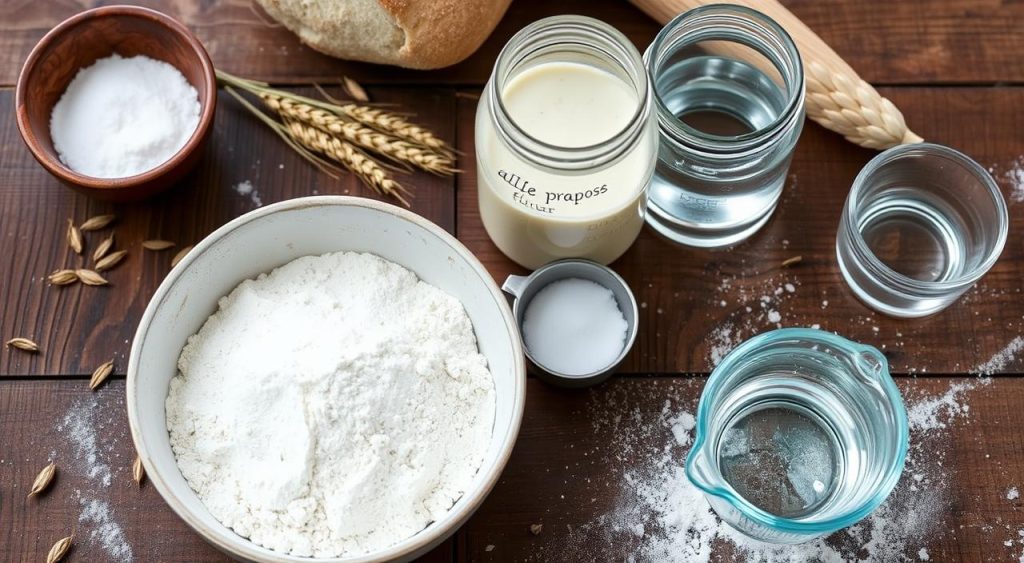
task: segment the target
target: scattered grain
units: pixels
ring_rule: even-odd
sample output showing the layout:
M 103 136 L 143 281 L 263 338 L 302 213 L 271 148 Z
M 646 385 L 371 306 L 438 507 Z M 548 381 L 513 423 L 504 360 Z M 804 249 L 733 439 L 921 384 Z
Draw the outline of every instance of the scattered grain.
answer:
M 67 226 L 66 237 L 68 246 L 77 254 L 81 255 L 83 251 L 83 239 L 80 230 L 73 223 L 72 219 L 68 218 L 67 221 Z
M 99 366 L 92 374 L 89 384 L 89 388 L 93 390 L 97 389 L 108 377 L 113 372 L 113 359 Z
M 46 563 L 56 563 L 62 560 L 69 550 L 72 544 L 73 539 L 73 535 L 72 535 L 59 540 L 53 545 L 49 551 L 46 559 Z
M 114 243 L 114 236 L 112 233 L 98 245 L 92 256 L 94 262 L 98 262 L 105 257 L 112 248 Z
M 80 227 L 81 231 L 93 231 L 105 228 L 115 220 L 115 216 L 111 214 L 105 214 L 92 217 L 85 221 Z
M 96 262 L 95 269 L 98 272 L 102 272 L 111 269 L 121 262 L 127 254 L 127 250 L 119 250 L 107 256 Z
M 365 103 L 369 101 L 369 96 L 363 87 L 356 81 L 344 75 L 343 80 L 343 87 L 346 93 L 354 100 Z
M 5 345 L 30 353 L 37 353 L 39 349 L 38 345 L 33 341 L 22 337 L 16 337 L 7 341 Z
M 76 269 L 75 273 L 80 281 L 86 285 L 97 286 L 107 285 L 109 283 L 105 278 L 95 271 L 86 269 Z
M 51 483 L 55 475 L 57 468 L 54 462 L 52 462 L 42 469 L 35 479 L 32 485 L 28 496 L 31 496 L 39 494 L 45 490 Z
M 170 241 L 154 239 L 155 240 L 147 240 L 142 243 L 143 248 L 154 251 L 158 251 L 168 249 L 175 246 L 175 243 Z

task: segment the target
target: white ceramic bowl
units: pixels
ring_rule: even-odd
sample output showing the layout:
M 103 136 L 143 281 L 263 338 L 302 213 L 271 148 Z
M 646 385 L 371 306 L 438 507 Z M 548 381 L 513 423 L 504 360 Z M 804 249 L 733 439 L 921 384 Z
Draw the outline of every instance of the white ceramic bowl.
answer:
M 526 372 L 520 338 L 508 304 L 487 271 L 461 243 L 435 224 L 398 207 L 359 198 L 323 196 L 289 200 L 253 211 L 226 224 L 200 242 L 167 276 L 146 308 L 134 340 L 128 365 L 127 408 L 133 439 L 149 480 L 171 508 L 210 543 L 239 560 L 266 562 L 358 562 L 408 560 L 424 554 L 452 534 L 477 509 L 499 478 L 512 450 L 524 409 Z M 373 253 L 410 269 L 423 280 L 460 299 L 472 321 L 481 352 L 486 356 L 495 381 L 496 412 L 492 436 L 484 461 L 470 488 L 446 515 L 417 534 L 385 550 L 362 556 L 326 559 L 289 556 L 260 547 L 220 524 L 208 511 L 181 475 L 170 447 L 164 408 L 170 381 L 177 373 L 177 359 L 186 341 L 217 308 L 217 301 L 241 282 L 302 256 L 347 250 Z

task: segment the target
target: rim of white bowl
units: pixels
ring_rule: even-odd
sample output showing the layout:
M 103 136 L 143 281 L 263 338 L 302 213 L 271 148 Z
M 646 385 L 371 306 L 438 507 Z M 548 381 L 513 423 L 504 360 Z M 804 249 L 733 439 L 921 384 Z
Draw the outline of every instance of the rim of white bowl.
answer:
M 525 406 L 526 368 L 522 346 L 517 327 L 506 299 L 494 280 L 475 256 L 457 239 L 438 225 L 410 211 L 386 203 L 350 196 L 312 196 L 278 202 L 252 211 L 230 221 L 205 237 L 165 277 L 150 300 L 141 319 L 132 343 L 127 373 L 126 400 L 131 436 L 148 478 L 164 500 L 176 514 L 209 543 L 225 553 L 255 561 L 270 563 L 367 563 L 400 559 L 418 551 L 440 538 L 447 538 L 471 516 L 491 492 L 505 468 L 518 435 Z M 443 521 L 383 550 L 353 557 L 320 558 L 289 555 L 264 548 L 221 524 L 228 537 L 238 540 L 227 540 L 197 519 L 172 490 L 150 459 L 148 450 L 139 433 L 135 401 L 137 369 L 141 349 L 156 311 L 162 304 L 170 290 L 193 261 L 228 234 L 242 226 L 278 212 L 306 208 L 331 206 L 349 206 L 365 208 L 393 215 L 423 228 L 446 243 L 468 263 L 484 283 L 499 309 L 512 338 L 514 369 L 517 381 L 509 430 L 503 439 L 499 455 L 479 489 L 467 492 L 445 516 Z

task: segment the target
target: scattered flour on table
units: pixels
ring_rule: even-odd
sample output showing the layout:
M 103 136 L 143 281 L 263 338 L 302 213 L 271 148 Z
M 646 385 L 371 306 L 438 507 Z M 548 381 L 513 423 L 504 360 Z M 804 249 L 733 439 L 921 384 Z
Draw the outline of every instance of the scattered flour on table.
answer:
M 111 557 L 111 561 L 117 561 L 126 563 L 133 560 L 133 552 L 125 537 L 123 530 L 113 517 L 111 507 L 106 501 L 94 498 L 81 497 L 79 500 L 82 507 L 79 517 L 79 522 L 86 525 L 90 540 L 97 541 Z
M 369 254 L 336 253 L 302 258 L 236 287 L 181 352 L 178 376 L 172 380 L 166 406 L 172 448 L 184 476 L 214 517 L 238 533 L 270 549 L 295 555 L 325 557 L 362 554 L 385 548 L 413 535 L 446 513 L 471 485 L 489 444 L 495 408 L 493 379 L 477 346 L 470 320 L 458 300 L 428 284 L 400 266 Z
M 611 467 L 607 487 L 618 492 L 618 498 L 610 510 L 592 520 L 575 525 L 539 548 L 534 560 L 592 560 L 614 549 L 630 549 L 632 562 L 701 563 L 737 558 L 748 561 L 769 563 L 944 560 L 928 550 L 928 544 L 939 534 L 956 539 L 957 529 L 949 527 L 944 519 L 954 505 L 954 483 L 944 458 L 951 447 L 947 428 L 953 424 L 971 424 L 967 399 L 969 391 L 990 384 L 983 378 L 971 386 L 958 386 L 933 394 L 904 389 L 904 400 L 912 415 L 910 449 L 901 481 L 885 503 L 862 522 L 820 540 L 796 546 L 771 545 L 750 539 L 718 520 L 701 491 L 691 484 L 684 474 L 685 458 L 693 437 L 697 379 L 647 390 L 616 381 L 592 397 L 586 409 L 593 418 L 595 436 L 608 437 L 607 445 L 587 454 L 608 456 L 600 467 Z M 653 412 L 644 407 L 656 397 L 665 397 L 661 410 Z
M 1024 337 L 1020 336 L 1015 336 L 1004 348 L 994 355 L 987 361 L 974 368 L 974 372 L 984 375 L 990 375 L 1002 370 L 1017 359 L 1018 355 L 1024 348 Z
M 1015 500 L 1020 497 L 1020 493 L 1018 487 L 1011 487 L 1007 490 L 1006 497 L 1007 500 Z
M 246 180 L 241 182 L 240 182 L 234 186 L 234 190 L 237 194 L 248 197 L 255 207 L 261 207 L 263 203 L 259 193 L 254 187 L 254 186 L 250 180 Z
M 79 517 L 80 530 L 76 536 L 97 543 L 109 555 L 109 560 L 130 563 L 133 559 L 133 552 L 120 525 L 116 520 L 112 508 L 102 497 L 108 496 L 113 479 L 112 465 L 120 468 L 126 463 L 115 451 L 118 443 L 127 432 L 122 418 L 125 407 L 123 395 L 101 392 L 74 401 L 55 428 L 70 444 L 72 462 L 58 462 L 61 467 L 60 471 L 83 475 L 89 486 L 86 490 L 76 490 L 75 495 L 81 506 Z M 57 454 L 53 451 L 51 458 L 57 459 Z
M 1018 203 L 1024 202 L 1024 154 L 1014 160 L 1002 174 L 998 174 L 998 166 L 989 167 L 989 172 L 1001 179 L 1009 186 L 1011 191 L 1010 196 L 1011 202 Z
M 55 429 L 68 438 L 73 448 L 76 465 L 91 481 L 104 487 L 110 487 L 112 480 L 112 470 L 106 459 L 110 454 L 114 444 L 107 439 L 101 446 L 100 439 L 105 426 L 100 419 L 101 407 L 98 396 L 90 396 L 89 398 L 76 400 Z
M 719 308 L 733 308 L 725 320 L 711 331 L 706 341 L 708 365 L 713 369 L 732 349 L 743 341 L 763 331 L 781 327 L 785 324 L 799 324 L 799 320 L 786 310 L 789 301 L 795 297 L 800 283 L 791 271 L 763 278 L 723 275 L 712 297 L 711 306 Z

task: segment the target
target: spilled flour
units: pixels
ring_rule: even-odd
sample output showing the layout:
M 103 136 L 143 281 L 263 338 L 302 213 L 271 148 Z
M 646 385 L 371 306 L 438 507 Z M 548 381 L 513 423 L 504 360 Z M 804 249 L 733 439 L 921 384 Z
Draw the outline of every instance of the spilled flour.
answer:
M 114 561 L 131 561 L 133 557 L 132 551 L 119 524 L 113 518 L 111 507 L 107 502 L 99 499 L 83 497 L 79 499 L 82 506 L 79 521 L 87 529 L 90 540 L 98 542 Z
M 245 180 L 234 185 L 233 190 L 239 195 L 244 196 L 248 196 L 250 200 L 255 207 L 261 207 L 263 203 L 259 191 L 255 189 L 251 181 Z
M 112 471 L 105 458 L 109 453 L 111 444 L 104 444 L 102 450 L 98 438 L 101 429 L 99 417 L 100 408 L 98 398 L 91 397 L 77 400 L 56 427 L 57 431 L 65 435 L 73 446 L 76 465 L 91 481 L 103 487 L 110 487 L 112 480 Z
M 764 563 L 803 562 L 948 560 L 951 554 L 935 551 L 935 537 L 956 538 L 960 532 L 945 519 L 956 506 L 956 483 L 945 456 L 954 451 L 949 428 L 972 424 L 969 397 L 992 384 L 990 377 L 956 383 L 938 392 L 922 392 L 920 386 L 904 379 L 900 385 L 910 417 L 911 446 L 900 482 L 886 502 L 870 516 L 853 526 L 816 541 L 798 546 L 777 546 L 750 539 L 718 520 L 701 491 L 691 484 L 684 473 L 685 458 L 692 443 L 696 400 L 704 380 L 666 381 L 642 388 L 625 382 L 615 382 L 591 396 L 585 410 L 593 420 L 593 433 L 601 439 L 602 446 L 583 455 L 609 458 L 594 466 L 611 467 L 605 483 L 592 476 L 585 478 L 589 489 L 604 487 L 618 495 L 612 507 L 586 523 L 572 526 L 538 547 L 535 561 L 566 560 L 598 560 L 606 553 L 628 551 L 633 562 L 698 563 L 736 559 Z M 1019 523 L 1004 523 L 1009 537 L 1004 543 L 1016 561 L 1024 544 L 1024 534 L 1018 535 Z M 1019 491 L 1005 487 L 998 493 L 1011 500 L 1018 498 Z M 661 411 L 652 412 L 647 405 L 664 399 Z M 1003 541 L 996 527 L 992 541 Z M 580 475 L 569 475 L 567 483 Z
M 78 538 L 98 545 L 108 556 L 107 560 L 130 563 L 134 558 L 132 549 L 108 502 L 103 499 L 109 495 L 109 489 L 114 479 L 113 465 L 120 469 L 126 463 L 116 452 L 118 443 L 126 431 L 122 416 L 125 408 L 123 395 L 104 393 L 80 398 L 74 402 L 54 429 L 65 438 L 71 448 L 72 464 L 61 464 L 61 471 L 83 475 L 88 482 L 89 488 L 76 490 L 74 494 L 80 505 Z
M 1000 171 L 1001 166 L 995 165 L 988 168 L 989 172 L 999 180 L 1010 186 L 1010 201 L 1014 203 L 1019 203 L 1024 202 L 1024 154 L 1017 157 L 1014 161 L 1010 163 L 1006 170 Z

